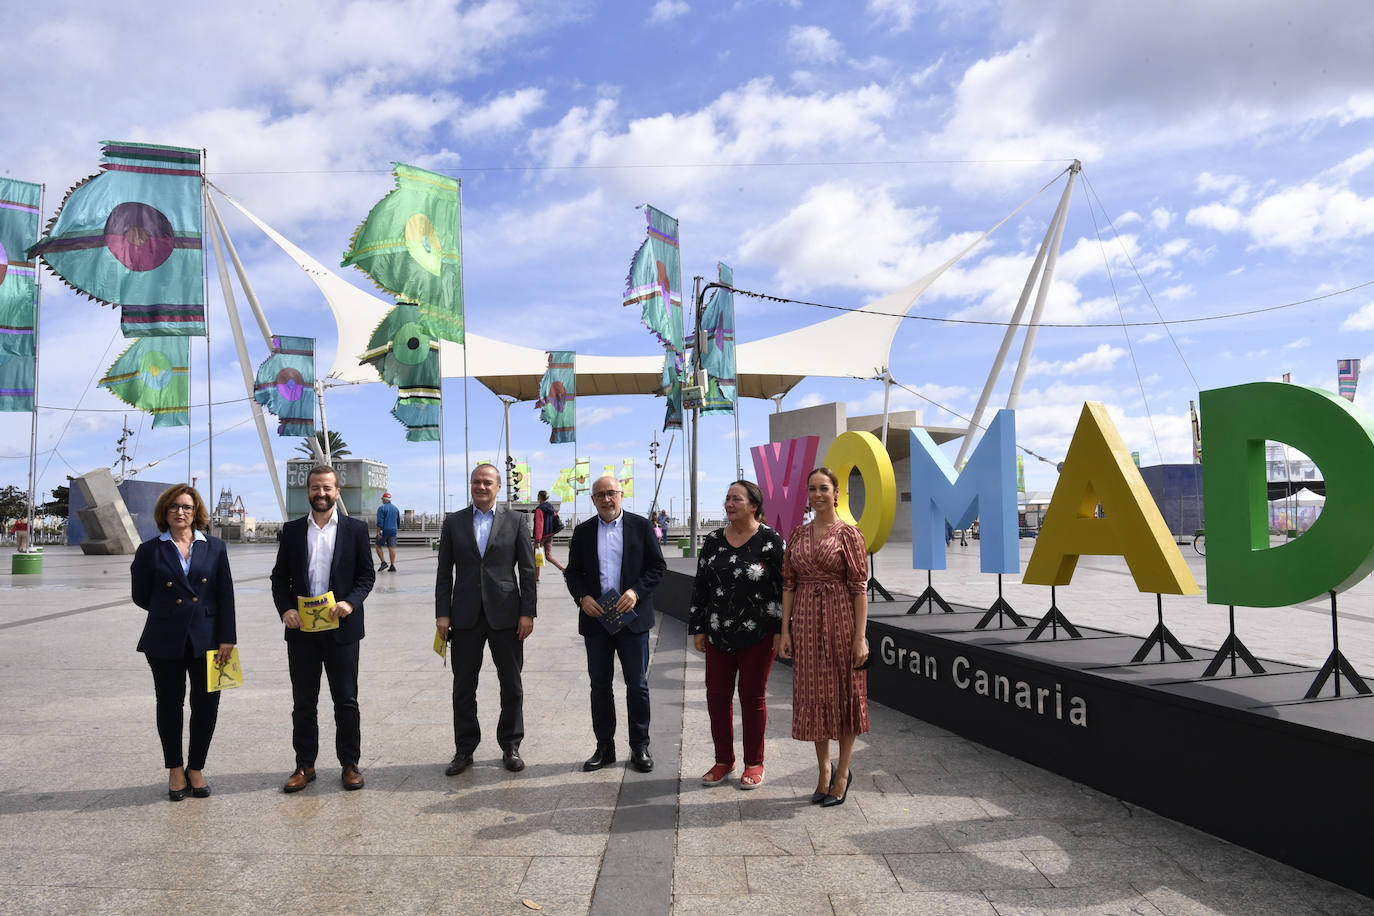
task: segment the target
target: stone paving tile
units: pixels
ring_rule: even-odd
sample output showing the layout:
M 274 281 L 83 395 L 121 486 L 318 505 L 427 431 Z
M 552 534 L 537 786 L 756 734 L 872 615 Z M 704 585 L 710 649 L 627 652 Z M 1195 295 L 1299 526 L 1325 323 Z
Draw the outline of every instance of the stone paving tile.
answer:
M 1162 911 L 1131 887 L 1096 886 L 1089 888 L 1014 889 L 987 890 L 986 894 L 999 916 L 1046 916 L 1064 914 L 1087 916 L 1163 916 Z
M 529 866 L 519 887 L 519 896 L 541 902 L 554 898 L 590 898 L 595 886 L 601 863 L 601 856 L 558 856 L 536 855 L 530 858 Z
M 904 914 L 912 916 L 996 916 L 996 910 L 983 894 L 975 892 L 918 892 L 901 894 L 875 894 L 831 895 L 830 900 L 836 916 L 890 916 Z
M 1026 850 L 1022 853 L 1055 887 L 1116 886 L 1134 882 L 1157 883 L 1186 881 L 1194 877 L 1171 857 L 1156 849 L 1148 847 L 1120 848 L 1112 849 Z
M 1331 916 L 1366 916 L 1372 911 L 1369 898 L 1315 879 L 1308 880 L 1323 887 L 1296 885 L 1283 880 L 1238 879 L 1211 882 L 1191 881 L 1153 884 L 1140 882 L 1132 884 L 1152 905 L 1169 916 L 1301 916 L 1327 914 Z
M 986 890 L 992 888 L 1022 888 L 1047 887 L 1051 884 L 1024 855 L 1010 851 L 981 851 L 976 853 L 954 852 L 919 854 L 889 854 L 885 858 L 904 892 Z
M 893 892 L 901 889 L 884 857 L 871 855 L 785 856 L 747 856 L 745 860 L 750 894 L 779 894 L 803 892 L 825 894 L 854 892 L 857 888 L 876 893 Z
M 1068 826 L 1049 819 L 1010 819 L 972 821 L 936 826 L 942 837 L 956 850 L 984 852 L 991 850 L 1017 851 L 1101 848 L 1121 848 L 1122 844 L 1114 837 L 1101 831 L 1098 825 L 1092 824 Z
M 749 890 L 744 857 L 740 855 L 690 856 L 679 854 L 674 860 L 673 895 L 679 899 L 686 895 L 711 895 L 732 894 L 749 895 Z
M 756 893 L 745 896 L 729 895 L 690 895 L 674 898 L 671 910 L 672 916 L 833 916 L 834 911 L 827 896 L 819 894 Z
M 895 826 L 866 823 L 832 823 L 808 824 L 807 830 L 817 855 L 948 852 L 951 848 L 937 830 L 928 826 Z
M 718 826 L 679 827 L 677 839 L 677 856 L 711 856 L 726 848 L 736 855 L 760 856 L 813 856 L 815 851 L 806 828 L 800 825 L 754 825 L 731 824 Z

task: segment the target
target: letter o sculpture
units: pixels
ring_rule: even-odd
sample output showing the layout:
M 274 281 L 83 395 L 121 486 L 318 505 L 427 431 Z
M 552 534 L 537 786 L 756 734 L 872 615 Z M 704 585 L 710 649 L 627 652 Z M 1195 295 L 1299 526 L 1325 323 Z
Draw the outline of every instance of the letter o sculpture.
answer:
M 893 466 L 880 440 L 872 434 L 864 431 L 848 431 L 836 438 L 827 451 L 824 464 L 835 471 L 839 481 L 837 513 L 841 519 L 858 527 L 864 536 L 867 551 L 874 554 L 885 544 L 891 533 L 896 513 L 896 486 Z M 850 508 L 848 480 L 852 471 L 857 469 L 864 483 L 864 509 L 861 517 L 856 520 Z

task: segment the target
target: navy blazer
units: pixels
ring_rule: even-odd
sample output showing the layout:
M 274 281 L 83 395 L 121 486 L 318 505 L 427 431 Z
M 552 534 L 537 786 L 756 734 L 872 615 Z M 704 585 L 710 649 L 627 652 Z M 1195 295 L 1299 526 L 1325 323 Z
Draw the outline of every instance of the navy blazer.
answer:
M 471 629 L 477 625 L 479 612 L 484 614 L 493 629 L 510 629 L 516 627 L 520 616 L 536 617 L 536 590 L 533 542 L 522 514 L 498 504 L 484 555 L 479 552 L 473 529 L 473 510 L 472 506 L 446 515 L 441 531 L 435 591 L 435 617 L 450 617 L 450 629 Z
M 334 552 L 330 568 L 329 585 L 336 602 L 347 601 L 354 611 L 341 620 L 339 628 L 321 633 L 309 633 L 285 627 L 284 638 L 289 641 L 328 634 L 338 644 L 355 643 L 364 637 L 364 600 L 373 588 L 375 577 L 368 527 L 365 521 L 338 513 Z M 311 597 L 309 573 L 307 532 L 310 521 L 308 515 L 285 523 L 282 527 L 276 562 L 270 576 L 274 604 L 279 616 L 297 608 L 297 597 Z
M 174 543 L 155 537 L 138 546 L 130 568 L 133 603 L 149 612 L 137 649 L 152 658 L 183 659 L 188 638 L 196 655 L 201 656 L 223 644 L 237 643 L 234 591 L 225 542 L 213 536 L 193 544 L 189 573 L 183 573 L 178 549 Z
M 633 589 L 637 595 L 636 618 L 627 628 L 634 633 L 647 632 L 654 624 L 652 592 L 665 573 L 666 565 L 658 542 L 646 518 L 622 511 L 623 527 L 623 547 L 619 591 Z M 565 581 L 579 610 L 579 633 L 585 635 L 602 626 L 598 621 L 581 612 L 581 599 L 588 595 L 598 600 L 602 594 L 597 540 L 599 516 L 595 516 L 575 526 L 569 548 L 569 558 L 564 571 Z

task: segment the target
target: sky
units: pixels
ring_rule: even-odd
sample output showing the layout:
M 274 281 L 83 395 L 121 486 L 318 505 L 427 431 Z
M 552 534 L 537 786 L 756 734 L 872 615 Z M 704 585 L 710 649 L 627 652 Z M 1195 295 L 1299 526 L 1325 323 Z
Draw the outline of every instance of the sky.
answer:
M 1202 390 L 1282 377 L 1335 391 L 1337 359 L 1357 357 L 1374 366 L 1374 164 L 1374 9 L 1360 0 L 1290 3 L 985 0 L 898 0 L 597 3 L 557 0 L 248 3 L 231 9 L 152 0 L 127 9 L 60 0 L 8 25 L 1 105 L 0 175 L 46 184 L 45 222 L 70 186 L 96 171 L 102 139 L 205 148 L 209 180 L 323 263 L 334 267 L 369 208 L 391 189 L 393 160 L 448 173 L 462 179 L 467 328 L 476 334 L 535 347 L 602 355 L 653 355 L 655 342 L 620 300 L 648 202 L 680 219 L 684 286 L 725 260 L 743 290 L 855 309 L 913 281 L 1034 198 L 917 301 L 891 347 L 892 410 L 919 410 L 928 425 L 963 425 L 988 375 L 1003 329 L 923 318 L 1008 321 L 1075 158 L 1083 163 L 1017 416 L 1017 443 L 1046 460 L 1027 459 L 1028 488 L 1050 491 L 1085 400 L 1101 401 L 1143 465 L 1191 461 L 1188 403 Z M 204 339 L 193 342 L 192 431 L 159 429 L 94 383 L 124 347 L 116 313 L 69 292 L 49 274 L 43 279 L 37 461 L 42 495 L 71 476 L 112 464 L 126 411 L 138 478 L 176 482 L 191 474 L 211 501 L 207 401 L 214 398 L 214 491 L 230 487 L 254 517 L 279 516 L 212 267 L 208 391 Z M 465 457 L 504 455 L 501 403 L 476 381 L 445 381 L 445 443 L 412 443 L 389 414 L 396 393 L 381 383 L 328 390 L 327 417 L 354 453 L 388 464 L 396 504 L 425 513 L 466 504 Z M 248 221 L 220 205 L 274 332 L 317 337 L 321 372 L 334 360 L 334 319 L 314 285 Z M 661 398 L 580 398 L 577 452 L 596 468 L 632 457 L 639 469 L 632 509 L 649 509 L 649 442 L 667 451 Z M 530 402 L 511 407 L 510 452 L 529 461 L 539 489 L 572 462 L 572 445 L 552 445 Z M 728 417 L 701 419 L 700 504 L 714 514 L 735 472 L 735 427 Z M 748 342 L 836 315 L 816 306 L 736 297 L 737 340 Z M 808 378 L 783 399 L 784 409 L 840 401 L 851 415 L 882 412 L 883 385 L 871 379 Z M 26 485 L 30 414 L 0 414 L 0 484 Z M 767 441 L 772 401 L 744 400 L 739 419 L 745 476 L 754 477 L 747 448 Z M 682 517 L 686 476 L 677 434 L 659 501 Z M 245 313 L 252 370 L 268 354 Z M 990 403 L 1004 405 L 1013 372 L 1007 367 Z M 279 469 L 300 440 L 275 439 Z M 1356 404 L 1374 409 L 1374 382 L 1364 382 Z M 366 290 L 372 284 L 352 267 L 338 271 Z

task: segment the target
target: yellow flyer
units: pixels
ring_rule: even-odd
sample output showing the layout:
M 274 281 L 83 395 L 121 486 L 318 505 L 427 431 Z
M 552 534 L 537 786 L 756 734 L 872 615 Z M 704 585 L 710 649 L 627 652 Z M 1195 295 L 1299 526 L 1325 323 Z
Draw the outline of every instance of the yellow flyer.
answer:
M 207 673 L 207 691 L 213 692 L 242 686 L 244 682 L 239 651 L 237 646 L 231 650 L 230 658 L 223 665 L 216 663 L 217 649 L 208 650 L 206 657 Z
M 304 632 L 319 632 L 336 629 L 340 626 L 337 617 L 332 617 L 329 612 L 336 602 L 331 590 L 322 595 L 313 597 L 298 597 L 298 612 L 301 622 L 300 629 Z
M 433 651 L 446 661 L 447 645 L 447 641 L 443 633 L 436 628 L 433 644 Z

